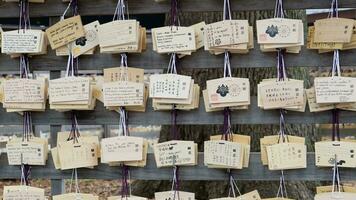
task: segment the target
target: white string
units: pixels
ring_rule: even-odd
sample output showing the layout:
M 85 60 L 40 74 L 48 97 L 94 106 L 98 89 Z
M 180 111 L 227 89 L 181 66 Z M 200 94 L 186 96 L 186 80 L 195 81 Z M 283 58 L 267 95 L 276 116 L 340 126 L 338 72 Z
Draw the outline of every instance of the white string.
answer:
M 230 58 L 229 52 L 225 50 L 224 65 L 224 78 L 228 76 L 228 77 L 232 77 L 231 67 Z
M 282 198 L 288 198 L 286 187 L 285 183 L 284 172 L 285 171 L 281 170 L 281 174 L 279 188 L 276 196 L 277 198 L 281 197 Z
M 223 20 L 232 20 L 231 9 L 230 4 L 230 0 L 224 0 L 224 7 L 223 16 Z M 228 17 L 227 15 L 228 13 Z
M 284 15 L 283 4 L 283 0 L 276 0 L 275 8 L 274 17 L 275 18 L 282 18 L 286 17 Z
M 237 185 L 236 181 L 232 175 L 230 177 L 230 181 L 229 185 L 230 183 L 229 196 L 228 194 L 229 198 L 232 192 L 233 197 L 236 198 L 238 193 L 239 196 L 243 196 L 242 195 Z M 241 197 L 238 199 L 241 200 Z M 236 193 L 237 190 L 237 195 Z
M 339 50 L 334 50 L 333 62 L 332 71 L 332 77 L 336 76 L 335 75 L 336 72 L 338 77 L 339 76 L 340 78 L 341 74 L 340 59 L 339 54 Z
M 328 18 L 332 18 L 334 17 L 338 18 L 339 17 L 338 8 L 338 0 L 333 0 L 331 4 L 330 10 L 328 16 Z M 335 6 L 335 11 L 336 11 L 334 16 L 334 8 Z
M 333 170 L 333 179 L 332 192 L 334 196 L 335 191 L 335 187 L 337 187 L 338 190 L 337 192 L 340 193 L 341 191 L 340 178 L 338 166 L 338 161 L 337 156 L 335 153 L 335 158 Z M 335 184 L 336 180 L 337 182 L 337 186 Z
M 167 74 L 177 74 L 176 61 L 176 53 L 172 53 L 170 59 L 167 69 Z
M 118 0 L 114 15 L 113 17 L 113 21 L 118 20 L 125 20 L 125 8 L 126 10 L 126 7 L 128 12 L 128 8 L 125 4 L 124 0 Z
M 62 22 L 65 18 L 66 13 L 67 13 L 71 6 L 72 2 L 72 0 L 71 0 L 68 5 L 64 12 L 60 18 L 60 19 Z
M 122 134 L 120 135 L 120 134 L 119 132 L 119 136 L 123 136 L 128 136 L 127 129 L 126 120 L 127 122 L 126 116 L 126 112 L 124 108 L 120 107 L 119 114 L 120 112 L 120 121 L 123 131 L 122 129 Z
M 128 81 L 129 77 L 128 79 L 128 71 L 127 56 L 125 53 L 122 53 L 121 56 L 121 62 L 120 69 L 119 80 L 122 81 Z

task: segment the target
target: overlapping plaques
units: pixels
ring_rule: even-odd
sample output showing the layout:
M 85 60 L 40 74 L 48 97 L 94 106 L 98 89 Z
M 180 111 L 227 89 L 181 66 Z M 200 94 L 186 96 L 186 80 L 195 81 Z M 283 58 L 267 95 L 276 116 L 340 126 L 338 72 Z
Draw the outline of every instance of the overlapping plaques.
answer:
M 77 199 L 84 200 L 99 200 L 99 196 L 96 196 L 92 194 L 76 193 L 65 193 L 67 194 L 56 195 L 51 198 L 54 200 L 79 200 Z
M 339 199 L 348 200 L 355 199 L 356 197 L 356 188 L 351 186 L 348 186 L 344 184 L 343 184 L 339 186 L 339 190 L 341 191 L 334 191 L 335 187 L 336 186 L 329 185 L 331 186 L 320 186 L 316 188 L 317 193 L 315 197 L 315 200 L 322 200 Z
M 269 146 L 266 147 L 267 151 L 268 163 L 269 170 L 280 170 L 297 169 L 306 168 L 307 166 L 307 149 L 305 144 L 298 143 L 284 142 L 280 143 Z
M 23 140 L 23 138 L 17 138 L 15 137 L 8 141 L 6 145 L 7 155 L 9 165 L 20 165 L 24 164 L 31 165 L 46 165 L 46 162 L 48 158 L 48 143 L 47 139 L 40 138 L 36 137 L 30 137 L 29 140 Z
M 44 0 L 29 0 L 30 3 L 43 3 L 46 1 Z M 21 0 L 4 0 L 2 1 L 9 2 L 18 2 Z
M 320 142 L 316 142 L 315 145 L 315 152 L 316 166 L 323 167 L 333 167 L 335 164 L 335 155 L 339 163 L 338 167 L 351 168 L 356 168 L 356 154 L 355 156 L 356 148 L 356 143 L 352 142 L 344 141 L 337 142 L 339 141 L 324 141 Z
M 192 141 L 185 141 L 173 140 L 167 142 L 159 143 L 154 145 L 154 152 L 156 164 L 158 168 L 162 167 L 181 166 L 192 166 L 197 164 L 198 160 L 198 151 L 197 144 Z
M 117 68 L 112 68 L 104 69 L 104 82 L 102 85 L 102 90 L 103 100 L 104 106 L 109 108 L 111 110 L 116 110 L 120 107 L 124 107 L 129 110 L 133 111 L 138 110 L 145 110 L 147 100 L 148 96 L 147 94 L 148 90 L 144 83 L 144 70 L 138 68 L 121 67 Z
M 282 142 L 282 138 L 280 136 L 276 135 L 271 135 L 273 136 L 264 136 L 264 137 L 260 139 L 261 158 L 261 160 L 263 165 L 269 165 L 269 159 L 267 151 L 267 147 L 270 146 L 280 144 L 278 143 Z M 306 144 L 305 143 L 305 139 L 304 137 L 300 137 L 288 135 L 285 136 L 287 142 L 290 143 L 296 143 L 302 145 Z
M 209 199 L 212 200 L 261 200 L 261 198 L 257 190 L 254 190 L 254 191 L 241 195 L 237 197 L 231 197 L 219 198 Z
M 249 164 L 250 152 L 250 140 L 251 142 L 250 136 L 241 135 L 237 134 L 231 134 L 231 140 L 229 141 L 222 140 L 222 135 L 211 136 L 209 141 L 204 141 L 204 164 L 210 168 L 216 168 L 237 169 L 248 168 Z
M 356 84 L 356 78 L 352 77 L 351 77 L 332 76 L 334 77 L 316 77 L 314 81 L 315 86 L 316 102 L 317 103 L 319 104 L 324 103 L 355 103 L 356 101 L 356 92 L 354 88 L 355 88 Z
M 295 19 L 277 18 L 272 18 L 270 19 L 257 20 L 257 40 L 260 45 L 261 50 L 264 52 L 270 52 L 277 51 L 277 49 L 286 49 L 286 52 L 291 53 L 300 53 L 301 48 L 304 44 L 304 26 L 302 20 Z
M 354 19 L 338 18 L 326 18 L 328 19 L 323 19 L 315 21 L 314 26 L 308 27 L 308 49 L 318 49 L 320 53 L 328 52 L 336 49 L 341 50 L 345 50 L 352 49 L 356 48 L 356 38 L 355 25 L 356 23 Z
M 6 108 L 7 112 L 12 112 L 33 111 L 44 111 L 46 107 L 47 97 L 47 88 L 48 86 L 47 79 L 43 78 L 37 79 L 12 79 L 6 80 L 2 83 L 3 95 L 3 107 Z
M 82 37 L 72 42 L 68 45 L 65 45 L 56 49 L 56 55 L 59 56 L 68 56 L 69 52 L 71 52 L 74 58 L 76 58 L 81 55 L 90 55 L 94 54 L 96 46 L 100 45 L 99 44 L 98 30 L 100 25 L 99 21 L 94 21 L 94 22 L 84 25 L 85 36 Z
M 281 108 L 294 111 L 304 112 L 305 110 L 307 99 L 304 90 L 304 84 L 302 80 L 289 79 L 284 81 L 278 81 L 275 79 L 266 79 L 258 84 L 258 107 L 268 110 L 269 109 L 279 109 Z
M 64 46 L 76 40 L 85 36 L 85 32 L 81 19 L 80 15 L 61 20 L 52 26 L 46 29 L 46 34 L 52 49 L 56 49 L 60 47 Z
M 44 32 L 40 30 L 20 29 L 21 30 L 6 31 L 1 34 L 2 39 L 1 40 L 1 52 L 7 54 L 14 56 L 21 54 L 38 55 L 47 53 L 47 40 L 46 36 Z
M 56 79 L 49 81 L 49 98 L 50 108 L 60 111 L 75 110 L 93 110 L 95 106 L 95 102 L 96 100 L 93 96 L 93 79 L 89 77 L 66 77 L 62 78 Z
M 100 25 L 98 31 L 100 51 L 102 53 L 140 53 L 146 49 L 146 29 L 140 26 L 140 23 L 136 20 L 117 20 Z
M 248 20 L 223 20 L 225 21 L 216 22 L 211 24 L 207 24 L 205 27 L 204 38 L 204 42 L 205 50 L 211 53 L 216 55 L 224 53 L 226 50 L 232 53 L 248 53 L 250 48 L 251 50 L 254 46 L 253 35 L 253 28 L 248 25 Z
M 207 81 L 207 89 L 203 91 L 203 94 L 206 110 L 208 112 L 221 110 L 226 107 L 231 107 L 232 109 L 237 108 L 243 108 L 247 109 L 250 104 L 250 86 L 249 79 L 245 78 L 226 77 L 226 78 L 215 79 Z
M 175 106 L 175 109 L 184 110 L 191 110 L 195 109 L 199 107 L 200 87 L 196 84 L 194 84 L 194 80 L 189 76 L 174 74 L 156 74 L 150 76 L 150 80 L 149 95 L 153 100 L 153 108 L 156 110 L 172 110 Z
M 29 200 L 44 200 L 46 199 L 45 194 L 45 190 L 40 188 L 32 187 L 23 185 L 20 185 L 16 186 L 4 186 L 3 193 L 3 200 L 15 200 L 19 199 L 24 200 L 24 199 Z
M 107 163 L 112 166 L 124 164 L 128 166 L 142 167 L 146 166 L 147 158 L 148 144 L 147 140 L 139 137 L 123 136 L 117 136 L 119 137 L 114 137 L 102 139 L 101 144 L 101 163 Z
M 98 159 L 100 155 L 99 140 L 97 136 L 83 136 L 74 139 L 68 140 L 70 133 L 68 132 L 59 132 L 57 140 L 57 147 L 51 149 L 52 158 L 56 169 L 65 170 L 69 169 L 82 168 L 91 168 L 98 165 Z

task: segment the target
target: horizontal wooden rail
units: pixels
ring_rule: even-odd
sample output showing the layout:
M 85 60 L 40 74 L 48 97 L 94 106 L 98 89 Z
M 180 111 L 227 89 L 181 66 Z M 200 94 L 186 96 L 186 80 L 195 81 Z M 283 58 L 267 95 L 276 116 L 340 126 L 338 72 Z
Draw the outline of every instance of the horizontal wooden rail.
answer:
M 279 110 L 262 110 L 257 107 L 257 97 L 251 97 L 251 102 L 252 104 L 248 110 L 244 110 L 234 111 L 232 114 L 232 124 L 278 124 L 280 116 Z M 206 113 L 203 103 L 203 99 L 201 99 L 200 108 L 196 110 L 188 111 L 179 111 L 177 122 L 179 124 L 195 125 L 214 124 L 223 124 L 223 116 L 222 112 L 214 112 Z M 78 123 L 81 125 L 93 125 L 97 124 L 108 125 L 113 125 L 118 124 L 118 120 L 119 116 L 116 112 L 105 109 L 102 103 L 98 102 L 95 111 L 77 111 Z M 155 111 L 152 109 L 151 100 L 149 100 L 146 112 L 129 112 L 129 125 L 171 125 L 171 113 L 168 111 Z M 306 113 L 295 112 L 289 111 L 285 116 L 286 123 L 291 124 L 320 124 L 331 123 L 331 113 L 327 111 L 316 113 L 310 113 L 307 108 Z M 32 116 L 34 125 L 67 125 L 71 124 L 71 117 L 70 112 L 58 112 L 54 110 L 48 110 L 45 112 L 33 112 Z M 22 116 L 16 113 L 6 113 L 3 108 L 0 108 L 0 125 L 22 125 L 23 121 Z M 341 111 L 340 116 L 340 123 L 354 123 L 356 120 L 355 112 Z
M 251 68 L 272 67 L 276 66 L 276 53 L 264 53 L 260 51 L 259 47 L 256 43 L 256 48 L 252 50 L 247 54 L 233 54 L 231 60 L 231 66 L 234 68 Z M 285 57 L 285 62 L 287 67 L 330 67 L 332 64 L 332 53 L 318 54 L 316 50 L 309 50 L 304 47 L 300 54 L 287 54 Z M 146 51 L 140 54 L 129 54 L 128 58 L 129 66 L 150 69 L 166 69 L 169 61 L 169 55 L 162 55 L 152 51 L 152 45 L 150 42 Z M 223 55 L 215 56 L 203 50 L 199 50 L 190 56 L 187 56 L 179 60 L 179 67 L 188 69 L 191 68 L 221 68 L 223 65 Z M 102 54 L 96 53 L 95 55 L 85 56 L 81 56 L 79 60 L 80 65 L 79 66 L 80 70 L 100 70 L 107 67 L 120 66 L 121 59 L 119 54 Z M 56 56 L 54 51 L 50 50 L 47 55 L 32 57 L 30 61 L 31 70 L 51 70 L 49 71 L 65 70 L 68 58 Z M 11 59 L 8 55 L 0 54 L 0 71 L 18 71 L 19 59 Z M 356 50 L 349 50 L 347 51 L 342 51 L 340 55 L 341 65 L 344 66 L 352 66 L 356 65 L 355 58 Z
M 260 153 L 251 153 L 249 168 L 240 170 L 233 170 L 233 173 L 237 180 L 259 180 L 264 181 L 279 180 L 280 175 L 280 171 L 270 171 L 267 166 L 263 166 L 260 160 Z M 285 170 L 285 176 L 287 180 L 300 181 L 330 181 L 332 178 L 332 172 L 331 168 L 319 168 L 315 166 L 315 162 L 314 153 L 308 153 L 307 161 L 309 166 L 305 169 L 291 170 Z M 180 180 L 227 180 L 227 174 L 226 170 L 212 169 L 208 169 L 203 163 L 203 153 L 199 153 L 199 165 L 192 167 L 180 167 Z M 144 168 L 132 168 L 131 178 L 135 180 L 172 180 L 172 168 L 157 168 L 155 163 L 153 154 L 149 154 L 147 166 Z M 104 164 L 101 164 L 93 169 L 79 169 L 78 175 L 80 179 L 117 179 L 121 178 L 121 171 L 119 167 L 110 167 Z M 58 179 L 70 179 L 72 174 L 71 170 L 60 171 L 55 169 L 51 158 L 50 156 L 47 166 L 37 166 L 32 167 L 32 177 L 35 178 Z M 2 154 L 0 160 L 0 179 L 20 179 L 20 168 L 17 166 L 8 166 L 7 161 L 6 154 Z M 355 169 L 346 169 L 340 169 L 340 171 L 342 180 L 356 180 L 356 176 Z
M 116 5 L 117 0 L 84 0 L 79 2 L 79 8 L 81 15 L 113 15 Z M 164 1 L 166 2 L 157 3 L 153 0 L 130 0 L 128 4 L 129 8 L 131 14 L 142 14 L 165 13 L 169 11 L 170 7 L 170 0 Z M 45 4 L 35 4 L 31 5 L 31 16 L 35 17 L 54 16 L 61 16 L 67 5 L 67 4 L 59 0 L 46 0 Z M 218 0 L 181 0 L 181 11 L 186 12 L 219 11 L 223 11 L 223 3 Z M 232 0 L 231 2 L 232 10 L 270 10 L 274 9 L 275 0 Z M 305 9 L 328 8 L 330 7 L 330 0 L 284 0 L 284 5 L 285 9 Z M 0 17 L 18 17 L 18 8 L 17 3 L 7 3 L 0 1 Z M 340 8 L 356 8 L 356 3 L 354 0 L 342 0 L 339 4 Z

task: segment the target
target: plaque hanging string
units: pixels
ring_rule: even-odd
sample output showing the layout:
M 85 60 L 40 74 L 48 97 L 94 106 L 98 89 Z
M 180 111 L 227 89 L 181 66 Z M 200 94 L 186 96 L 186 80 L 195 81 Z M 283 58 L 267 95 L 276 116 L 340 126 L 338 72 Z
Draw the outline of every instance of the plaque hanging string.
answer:
M 76 196 L 76 199 L 82 199 L 79 196 L 80 190 L 79 186 L 78 173 L 77 168 L 76 168 L 72 170 L 71 181 L 70 180 L 69 191 L 70 193 L 73 192 L 73 184 L 74 186 L 74 192 Z M 73 183 L 74 181 L 74 185 Z
M 237 185 L 236 181 L 231 173 L 229 175 L 229 188 L 228 197 L 229 197 L 233 196 L 231 197 L 236 198 L 238 193 L 238 196 L 241 196 L 242 195 Z
M 27 29 L 31 29 L 30 21 L 29 8 L 29 1 L 27 0 L 20 0 L 19 3 L 19 20 L 18 31 L 22 30 L 24 33 Z M 22 142 L 29 142 L 32 137 L 33 137 L 33 132 L 31 112 L 27 111 L 23 112 L 23 127 Z M 20 72 L 20 78 L 22 79 L 26 79 L 30 78 L 29 75 L 29 60 L 27 54 L 21 54 L 19 58 L 20 60 L 19 64 Z M 31 166 L 23 163 L 23 156 L 21 153 L 21 185 L 30 185 Z
M 342 188 L 341 184 L 339 171 L 338 164 L 337 155 L 335 155 L 335 160 L 333 168 L 333 180 L 332 191 L 333 195 L 332 193 L 333 197 L 334 195 L 336 196 L 338 195 L 336 194 L 341 192 L 341 186 Z

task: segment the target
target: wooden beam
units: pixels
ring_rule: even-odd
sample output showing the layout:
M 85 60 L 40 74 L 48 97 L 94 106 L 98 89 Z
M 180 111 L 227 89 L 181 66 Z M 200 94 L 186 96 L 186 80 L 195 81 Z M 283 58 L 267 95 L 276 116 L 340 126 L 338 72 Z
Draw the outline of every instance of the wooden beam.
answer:
M 79 2 L 79 8 L 81 15 L 113 15 L 116 7 L 116 0 L 83 0 Z M 129 1 L 129 5 L 130 14 L 142 14 L 165 13 L 169 11 L 170 7 L 170 1 L 168 0 L 157 4 L 154 0 L 135 0 L 133 1 Z M 68 4 L 58 0 L 46 0 L 45 4 L 31 4 L 31 11 L 30 13 L 31 17 L 61 16 Z M 218 11 L 223 11 L 223 4 L 221 1 L 213 0 L 181 0 L 181 10 L 184 12 Z M 275 0 L 233 0 L 231 2 L 232 10 L 236 10 L 240 11 L 247 10 L 274 10 Z M 284 9 L 303 9 L 330 8 L 330 1 L 326 0 L 284 0 Z M 0 17 L 18 17 L 18 3 L 8 3 L 0 1 Z M 356 2 L 353 0 L 344 0 L 339 3 L 340 8 L 352 8 L 356 7 Z
M 233 170 L 233 173 L 237 180 L 245 181 L 250 180 L 258 180 L 262 181 L 279 180 L 280 175 L 280 171 L 270 171 L 267 166 L 262 166 L 260 159 L 260 153 L 251 153 L 249 168 L 240 170 Z M 332 178 L 332 172 L 331 168 L 319 168 L 315 166 L 315 162 L 314 153 L 308 153 L 307 161 L 308 165 L 308 169 L 288 170 L 285 171 L 285 176 L 286 180 L 301 181 L 330 181 Z M 199 163 L 197 166 L 187 167 L 180 167 L 180 180 L 227 180 L 228 176 L 226 170 L 212 169 L 208 169 L 203 163 L 203 153 L 199 153 Z M 131 178 L 134 180 L 172 180 L 172 168 L 162 168 L 158 169 L 156 166 L 153 154 L 149 154 L 146 168 L 131 168 Z M 78 169 L 78 178 L 83 179 L 121 179 L 121 171 L 119 167 L 110 167 L 105 164 L 101 164 L 93 169 Z M 59 171 L 55 169 L 51 158 L 50 156 L 47 165 L 48 166 L 32 166 L 32 177 L 38 178 L 59 179 L 70 179 L 72 174 L 72 170 Z M 20 179 L 20 170 L 18 166 L 9 166 L 7 163 L 7 159 L 4 153 L 0 158 L 0 167 L 1 171 L 0 175 L 0 179 Z M 356 179 L 356 174 L 353 169 L 348 169 L 340 169 L 341 177 L 344 181 Z
M 275 124 L 279 123 L 280 115 L 279 110 L 262 110 L 257 107 L 256 97 L 251 97 L 251 102 L 252 104 L 248 110 L 244 110 L 234 111 L 232 114 L 232 124 Z M 203 99 L 200 100 L 200 109 L 189 111 L 179 111 L 177 122 L 179 124 L 195 125 L 214 124 L 223 124 L 223 112 L 216 112 L 206 113 L 204 108 Z M 117 125 L 119 116 L 116 112 L 105 109 L 102 103 L 98 102 L 95 111 L 77 111 L 78 123 L 81 125 L 93 125 L 97 124 L 106 125 Z M 168 111 L 155 111 L 152 109 L 151 100 L 149 100 L 146 112 L 130 112 L 129 117 L 130 125 L 167 125 L 171 124 L 171 113 Z M 288 111 L 288 112 L 285 116 L 286 123 L 291 124 L 320 124 L 331 123 L 331 113 L 327 111 L 326 112 L 312 113 L 308 111 L 304 113 Z M 58 112 L 54 110 L 48 110 L 45 112 L 33 112 L 32 116 L 33 124 L 36 125 L 61 125 L 71 125 L 71 116 L 70 112 Z M 0 125 L 22 125 L 23 121 L 22 116 L 16 113 L 6 113 L 4 109 L 0 107 Z M 356 116 L 354 112 L 342 111 L 340 113 L 340 123 L 354 123 L 356 120 Z
M 256 43 L 255 49 L 251 50 L 249 54 L 233 54 L 231 60 L 231 64 L 233 68 L 251 68 L 274 67 L 276 66 L 276 53 L 264 53 L 260 51 L 259 47 Z M 287 54 L 285 57 L 285 62 L 287 67 L 331 67 L 332 63 L 332 53 L 318 54 L 316 50 L 309 50 L 303 47 L 301 54 Z M 150 42 L 146 51 L 140 54 L 129 54 L 128 60 L 129 62 L 129 66 L 138 67 L 146 69 L 166 69 L 169 61 L 169 55 L 162 55 L 152 51 L 152 45 Z M 179 67 L 186 68 L 223 68 L 223 55 L 215 56 L 203 50 L 199 50 L 190 56 L 187 56 L 179 60 Z M 96 53 L 95 55 L 85 56 L 81 56 L 79 60 L 79 70 L 102 70 L 103 68 L 110 67 L 120 66 L 121 59 L 119 54 L 102 54 Z M 47 55 L 39 56 L 35 56 L 31 58 L 30 63 L 31 70 L 53 71 L 64 70 L 66 69 L 67 61 L 67 57 L 63 56 L 62 57 L 56 56 L 54 51 L 50 50 Z M 11 59 L 8 55 L 0 54 L 0 71 L 18 71 L 19 59 Z M 356 65 L 355 60 L 356 50 L 341 51 L 340 57 L 341 65 L 344 66 L 352 66 Z

